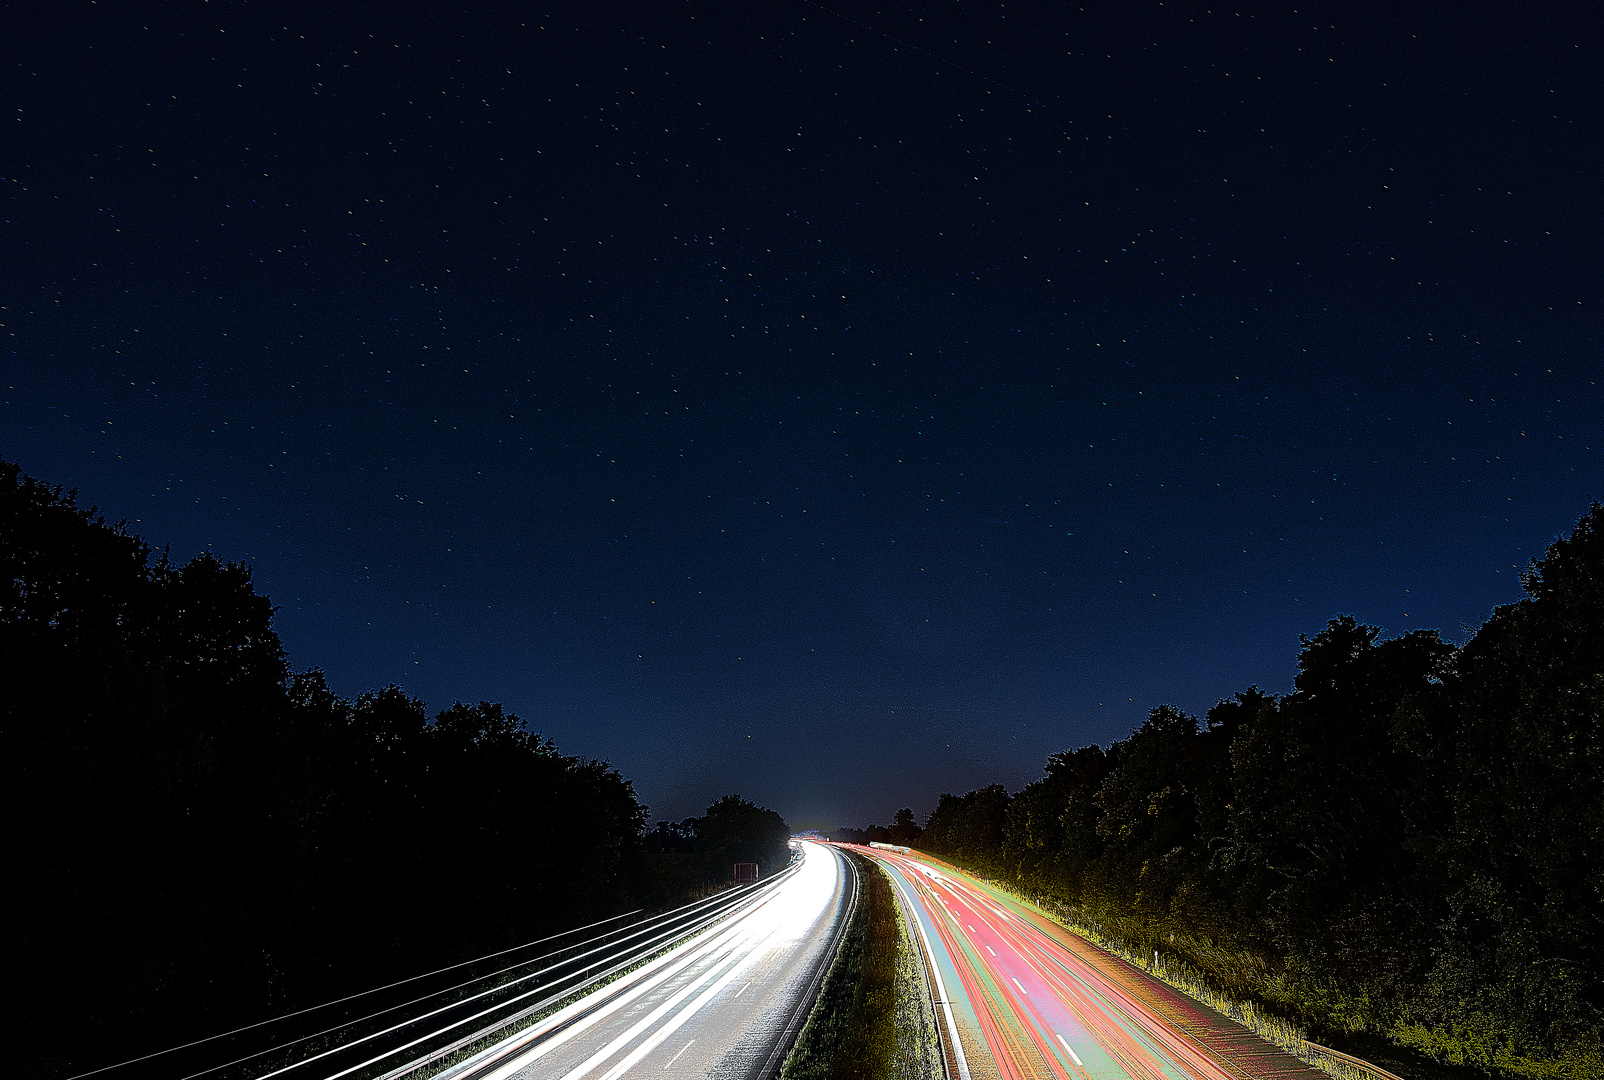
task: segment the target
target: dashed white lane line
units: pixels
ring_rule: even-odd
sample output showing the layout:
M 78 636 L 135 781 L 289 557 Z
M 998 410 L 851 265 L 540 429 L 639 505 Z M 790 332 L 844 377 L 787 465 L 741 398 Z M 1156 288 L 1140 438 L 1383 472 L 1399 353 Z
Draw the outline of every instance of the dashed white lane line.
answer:
M 1020 983 L 1018 979 L 1014 977 L 1010 977 L 1011 979 L 1022 994 L 1028 994 Z
M 997 955 L 994 949 L 993 949 L 988 944 L 983 947 L 987 948 L 988 952 L 995 958 Z
M 532 1063 L 645 995 L 695 963 L 721 950 L 733 948 L 746 931 L 739 921 L 702 945 L 692 945 L 685 956 L 670 964 L 654 976 L 564 1029 L 556 1035 L 505 1061 L 487 1076 L 485 1080 L 506 1080 Z M 714 962 L 714 967 L 721 966 L 730 954 L 726 952 Z
M 665 1071 L 669 1068 L 688 1050 L 690 1045 L 696 1040 L 693 1038 L 687 1042 L 685 1046 L 677 1053 L 673 1057 L 668 1064 L 663 1067 Z
M 1086 1068 L 1073 1049 L 1064 1038 L 1061 1034 L 1054 1033 L 1066 1051 L 1077 1066 L 1083 1070 Z

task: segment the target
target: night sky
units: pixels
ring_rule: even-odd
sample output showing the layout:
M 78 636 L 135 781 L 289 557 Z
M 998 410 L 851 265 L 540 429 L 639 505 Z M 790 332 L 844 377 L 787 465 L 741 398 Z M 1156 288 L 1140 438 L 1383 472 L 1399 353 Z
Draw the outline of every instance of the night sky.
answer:
M 317 666 L 346 695 L 395 682 L 430 705 L 501 700 L 569 753 L 612 761 L 658 817 L 681 818 L 733 790 L 799 825 L 883 823 L 901 805 L 924 817 L 940 792 L 1034 780 L 1050 752 L 1123 737 L 1160 702 L 1197 712 L 1251 684 L 1286 693 L 1303 635 L 1346 612 L 1389 632 L 1435 627 L 1456 642 L 1519 591 L 1518 571 L 1604 494 L 1599 283 L 1604 112 L 1596 7 L 1587 3 L 1498 4 L 934 2 L 386 4 L 68 0 L 4 4 L 5 126 L 0 143 L 0 453 L 186 561 L 200 550 L 251 564 L 296 669 Z

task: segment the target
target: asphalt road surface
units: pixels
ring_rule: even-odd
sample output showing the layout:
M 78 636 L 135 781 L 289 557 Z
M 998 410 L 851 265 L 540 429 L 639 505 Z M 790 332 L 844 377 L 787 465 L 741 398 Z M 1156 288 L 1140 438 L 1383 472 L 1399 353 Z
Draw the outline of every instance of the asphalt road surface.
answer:
M 912 854 L 855 848 L 880 860 L 889 872 L 927 953 L 949 1075 L 955 1080 L 1325 1080 L 1321 1073 L 1221 1015 L 1127 963 L 1100 950 L 1001 893 L 947 865 Z
M 453 1080 L 614 1080 L 627 1074 L 632 1078 L 754 1080 L 777 1073 L 780 1053 L 805 1017 L 805 1004 L 816 987 L 856 890 L 855 872 L 839 853 L 824 845 L 803 844 L 801 863 L 782 884 L 746 905 L 701 936 L 505 1041 L 497 1050 L 447 1074 Z

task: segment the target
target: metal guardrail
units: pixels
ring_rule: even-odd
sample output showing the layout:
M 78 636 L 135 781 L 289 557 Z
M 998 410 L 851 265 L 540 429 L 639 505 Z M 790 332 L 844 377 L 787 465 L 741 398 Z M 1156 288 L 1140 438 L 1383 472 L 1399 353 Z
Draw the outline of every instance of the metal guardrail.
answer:
M 290 1013 L 80 1074 L 73 1080 L 147 1080 L 381 1080 L 420 1077 L 442 1069 L 460 1072 L 448 1059 L 508 1035 L 714 926 L 748 904 L 758 902 L 793 874 L 800 861 L 796 856 L 779 874 L 755 883 L 737 886 L 671 910 L 621 923 L 630 913 Z M 615 922 L 608 930 L 557 948 L 553 944 Z M 547 952 L 515 962 L 513 958 L 543 945 Z
M 698 902 L 623 926 L 565 949 L 519 965 L 535 969 L 519 973 L 503 971 L 444 993 L 444 998 L 420 1004 L 421 1012 L 368 1031 L 352 1030 L 339 1043 L 269 1071 L 255 1073 L 256 1080 L 395 1080 L 422 1075 L 441 1065 L 455 1075 L 471 1064 L 475 1046 L 505 1039 L 520 1027 L 602 986 L 616 976 L 692 938 L 778 886 L 794 872 L 795 862 L 777 875 L 751 885 L 737 887 Z M 450 1064 L 451 1056 L 468 1052 L 469 1060 Z
M 1322 1045 L 1308 1040 L 1304 1040 L 1305 1045 L 1311 1054 L 1330 1058 L 1385 1080 L 1403 1080 L 1403 1078 L 1371 1062 Z

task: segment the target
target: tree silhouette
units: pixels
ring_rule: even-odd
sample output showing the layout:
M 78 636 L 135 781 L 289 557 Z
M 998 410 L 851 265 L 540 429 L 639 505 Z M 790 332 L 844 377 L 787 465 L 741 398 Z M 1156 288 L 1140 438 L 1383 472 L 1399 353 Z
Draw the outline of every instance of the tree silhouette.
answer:
M 710 806 L 697 825 L 697 837 L 702 850 L 721 852 L 726 862 L 757 862 L 763 875 L 768 875 L 783 867 L 789 860 L 790 828 L 777 812 L 759 807 L 738 795 L 725 795 Z
M 902 808 L 895 812 L 892 824 L 888 829 L 889 842 L 901 845 L 909 845 L 917 841 L 923 830 L 916 824 L 911 808 Z
M 921 841 L 929 850 L 1048 898 L 1139 948 L 1179 953 L 1217 985 L 1295 1015 L 1328 1040 L 1361 1031 L 1382 1034 L 1444 1060 L 1529 1077 L 1599 1075 L 1604 1057 L 1604 720 L 1604 508 L 1596 505 L 1522 577 L 1529 598 L 1501 608 L 1457 651 L 1431 630 L 1391 638 L 1345 614 L 1302 642 L 1293 692 L 1280 699 L 1255 687 L 1215 704 L 1202 726 L 1181 711 L 1160 705 L 1127 740 L 1053 755 L 1044 776 L 1011 798 L 999 785 L 941 798 Z
M 454 704 L 429 721 L 424 705 L 394 686 L 347 700 L 334 693 L 318 670 L 290 675 L 269 600 L 255 592 L 249 569 L 203 554 L 180 566 L 65 494 L 0 463 L 0 654 L 6 662 L 6 694 L 0 697 L 0 781 L 12 839 L 11 870 L 31 887 L 15 891 L 15 930 L 6 943 L 6 970 L 31 988 L 15 1018 L 34 1034 L 13 1074 L 56 1076 L 82 1071 L 439 964 L 484 953 L 651 902 L 656 887 L 642 863 L 644 813 L 629 782 L 604 763 L 568 757 L 497 703 Z M 86 1017 L 60 1004 L 80 999 L 80 973 L 96 970 L 96 1008 Z M 750 834 L 761 848 L 775 830 L 763 811 Z

